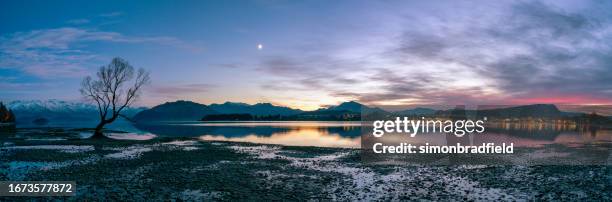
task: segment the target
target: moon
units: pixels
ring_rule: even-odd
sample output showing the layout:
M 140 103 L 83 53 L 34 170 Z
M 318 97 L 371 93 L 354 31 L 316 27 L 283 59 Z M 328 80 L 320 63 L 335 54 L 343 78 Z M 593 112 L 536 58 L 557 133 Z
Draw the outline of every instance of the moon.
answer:
M 263 48 L 263 44 L 258 44 L 257 47 L 258 50 L 262 50 Z

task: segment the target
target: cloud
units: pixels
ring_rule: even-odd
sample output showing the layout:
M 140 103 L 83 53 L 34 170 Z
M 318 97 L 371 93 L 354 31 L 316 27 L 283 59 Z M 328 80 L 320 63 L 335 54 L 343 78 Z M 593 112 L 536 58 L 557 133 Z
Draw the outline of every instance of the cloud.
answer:
M 74 19 L 67 21 L 68 24 L 79 25 L 86 24 L 90 23 L 90 20 L 86 19 Z
M 123 15 L 123 13 L 121 12 L 111 12 L 109 13 L 105 13 L 98 15 L 101 17 L 106 17 L 108 18 L 113 17 L 117 17 Z
M 482 72 L 490 75 L 497 79 L 501 89 L 507 92 L 515 92 L 521 97 L 527 97 L 545 94 L 591 94 L 611 98 L 612 94 L 607 90 L 612 84 L 612 47 L 610 47 L 611 27 L 610 23 L 586 14 L 573 14 L 551 8 L 541 3 L 533 3 L 529 4 L 520 4 L 513 7 L 513 15 L 508 17 L 508 21 L 515 23 L 502 24 L 499 28 L 488 30 L 489 36 L 496 40 L 503 40 L 520 44 L 525 47 L 525 51 L 509 57 L 501 58 L 495 61 L 483 64 Z
M 435 12 L 412 12 L 408 15 L 401 13 L 391 18 L 384 18 L 391 27 L 371 27 L 353 28 L 351 32 L 375 32 L 384 35 L 377 38 L 367 35 L 353 41 L 375 41 L 367 44 L 355 43 L 333 48 L 323 45 L 324 49 L 314 50 L 315 54 L 304 53 L 290 57 L 282 55 L 264 59 L 259 70 L 276 78 L 265 85 L 266 89 L 298 88 L 305 91 L 318 89 L 336 97 L 351 98 L 370 104 L 391 104 L 406 105 L 424 103 L 451 104 L 509 104 L 541 101 L 568 104 L 584 103 L 612 104 L 612 46 L 612 25 L 610 17 L 593 12 L 600 5 L 590 2 L 584 2 L 584 9 L 571 9 L 535 1 L 522 1 L 500 4 L 472 3 L 464 2 L 462 6 L 471 9 L 453 10 L 447 5 L 433 5 Z M 323 44 L 332 44 L 341 39 L 330 37 L 325 41 L 317 42 Z M 544 97 L 567 97 L 573 99 L 538 99 Z
M 36 30 L 25 32 L 19 32 L 0 37 L 0 68 L 6 68 L 19 69 L 27 73 L 41 77 L 79 77 L 86 73 L 87 67 L 97 67 L 101 63 L 104 56 L 86 50 L 87 44 L 93 42 L 128 43 L 144 43 L 178 47 L 191 49 L 196 48 L 176 38 L 170 37 L 143 37 L 127 36 L 117 32 L 110 32 L 70 27 L 63 28 Z
M 264 78 L 263 82 L 259 87 L 264 90 L 271 91 L 275 91 L 279 93 L 290 91 L 291 92 L 300 92 L 305 95 L 312 95 L 312 93 L 318 94 L 322 92 L 330 95 L 340 91 L 344 92 L 355 90 L 359 91 L 359 89 L 348 90 L 354 87 L 367 73 L 364 73 L 365 69 L 361 69 L 365 66 L 366 61 L 356 60 L 352 59 L 346 60 L 313 53 L 309 55 L 304 53 L 301 57 L 293 56 L 272 56 L 265 59 L 256 70 L 269 75 Z M 354 99 L 344 95 L 341 99 Z
M 460 64 L 465 67 L 465 71 L 470 71 L 477 75 L 494 80 L 489 86 L 501 93 L 497 97 L 519 101 L 533 97 L 546 95 L 555 96 L 560 95 L 594 97 L 606 98 L 609 103 L 612 96 L 608 90 L 612 83 L 612 50 L 610 46 L 610 22 L 587 13 L 571 13 L 540 2 L 521 2 L 510 7 L 509 12 L 500 14 L 499 18 L 494 19 L 482 25 L 468 26 L 451 34 L 441 36 L 429 45 L 436 48 L 433 55 L 429 49 L 410 48 L 403 53 L 433 61 Z M 406 40 L 419 42 L 407 44 L 417 44 L 429 41 L 430 37 L 423 37 L 419 35 L 409 35 Z M 501 103 L 503 99 L 490 99 L 483 96 L 482 100 L 489 100 Z M 599 103 L 602 99 L 595 98 L 591 100 Z
M 154 94 L 164 96 L 170 96 L 172 97 L 179 96 L 187 94 L 193 94 L 198 93 L 207 92 L 213 88 L 215 87 L 215 85 L 209 84 L 179 84 L 177 85 L 163 85 L 153 86 L 149 91 Z
M 144 94 L 146 94 L 146 99 L 141 100 L 139 104 L 143 104 L 149 106 L 154 106 L 160 103 L 177 100 L 196 100 L 200 98 L 203 94 L 209 93 L 217 87 L 216 85 L 203 83 L 188 83 L 186 84 L 154 84 L 154 85 L 145 87 Z
M 221 63 L 219 64 L 218 64 L 213 65 L 220 68 L 224 68 L 233 69 L 240 68 L 246 65 L 238 63 Z
M 0 82 L 0 87 L 5 90 L 10 89 L 10 91 L 20 92 L 23 91 L 27 91 L 38 90 L 41 88 L 48 88 L 53 86 L 53 84 L 49 83 L 14 83 L 4 82 Z

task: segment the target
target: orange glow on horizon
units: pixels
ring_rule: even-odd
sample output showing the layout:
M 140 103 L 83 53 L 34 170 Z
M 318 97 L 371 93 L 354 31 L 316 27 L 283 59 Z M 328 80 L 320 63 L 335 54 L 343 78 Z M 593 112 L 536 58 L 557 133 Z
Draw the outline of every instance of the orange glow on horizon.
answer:
M 215 141 L 249 142 L 255 143 L 274 144 L 297 146 L 310 146 L 331 147 L 354 148 L 359 148 L 361 143 L 360 137 L 343 137 L 338 134 L 333 133 L 329 133 L 317 127 L 299 126 L 288 132 L 276 133 L 268 137 L 262 136 L 258 136 L 254 134 L 243 137 L 230 137 L 207 135 L 200 136 L 200 140 Z

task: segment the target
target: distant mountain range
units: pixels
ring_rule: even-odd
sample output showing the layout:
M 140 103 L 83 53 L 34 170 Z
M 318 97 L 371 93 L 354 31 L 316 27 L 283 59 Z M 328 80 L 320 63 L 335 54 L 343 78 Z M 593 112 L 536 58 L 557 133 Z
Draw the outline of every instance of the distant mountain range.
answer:
M 357 102 L 353 101 L 348 101 L 350 102 L 344 102 L 336 106 L 330 106 L 327 108 L 320 109 L 317 111 L 346 111 L 360 113 L 362 110 L 362 108 L 365 108 L 365 110 L 372 110 L 372 108 L 370 108 Z
M 216 115 L 231 114 L 235 115 L 248 114 L 252 116 L 254 120 L 360 120 L 362 115 L 389 116 L 445 116 L 459 113 L 466 114 L 475 113 L 479 116 L 498 117 L 546 117 L 550 118 L 561 117 L 577 117 L 585 113 L 560 111 L 554 104 L 538 104 L 495 109 L 473 110 L 452 109 L 446 110 L 440 110 L 428 108 L 416 108 L 391 112 L 375 107 L 369 107 L 354 101 L 344 102 L 340 104 L 312 111 L 306 111 L 265 103 L 251 104 L 231 102 L 226 102 L 222 104 L 216 104 L 206 105 L 188 101 L 179 100 L 174 102 L 167 102 L 149 109 L 143 108 L 128 108 L 121 113 L 137 122 L 164 121 L 197 121 L 208 115 Z M 47 119 L 51 122 L 56 121 L 73 121 L 98 120 L 98 114 L 97 108 L 94 104 L 56 100 L 49 100 L 43 101 L 36 100 L 32 101 L 14 101 L 7 104 L 7 108 L 11 109 L 15 115 L 17 123 L 31 123 L 35 120 Z
M 569 115 L 570 114 L 565 114 L 560 111 L 555 105 L 551 104 L 535 104 L 531 105 L 512 107 L 501 109 L 497 109 L 483 110 L 478 112 L 484 116 L 499 117 L 531 117 L 552 118 L 556 118 L 561 117 L 565 115 Z
M 329 120 L 356 121 L 360 120 L 362 115 L 375 117 L 396 116 L 451 116 L 471 114 L 482 117 L 483 116 L 499 118 L 518 117 L 532 117 L 547 118 L 574 117 L 584 115 L 584 113 L 570 112 L 561 112 L 555 105 L 549 104 L 540 104 L 501 108 L 497 109 L 467 110 L 459 109 L 439 110 L 427 108 L 419 108 L 390 112 L 374 107 L 369 107 L 354 101 L 346 102 L 333 106 L 312 111 L 305 111 L 278 106 L 273 105 L 269 103 L 261 103 L 252 105 L 244 103 L 238 103 L 228 102 L 221 104 L 204 105 L 188 101 L 177 101 L 163 104 L 141 112 L 133 118 L 137 121 L 194 121 L 203 119 L 206 120 L 218 120 L 226 116 L 230 120 L 235 120 L 248 118 L 248 120 Z
M 260 103 L 252 105 L 243 103 L 226 102 L 222 104 L 218 104 L 204 105 L 189 101 L 181 101 L 169 102 L 163 104 L 141 112 L 134 116 L 134 120 L 139 122 L 156 121 L 184 121 L 188 120 L 192 121 L 199 120 L 207 115 L 222 114 L 234 114 L 229 117 L 239 117 L 239 114 L 248 114 L 259 118 L 264 117 L 268 119 L 273 116 L 277 118 L 282 117 L 294 117 L 298 116 L 302 119 L 321 119 L 328 120 L 337 117 L 355 117 L 360 114 L 362 110 L 369 111 L 383 111 L 382 109 L 376 108 L 370 108 L 356 102 L 346 102 L 339 105 L 307 112 L 297 109 L 273 105 L 269 103 Z
M 214 114 L 248 114 L 256 116 L 269 116 L 273 115 L 288 116 L 304 113 L 303 111 L 286 107 L 276 106 L 269 103 L 260 103 L 252 105 L 244 103 L 226 102 L 222 104 L 217 104 L 205 105 L 189 101 L 180 100 L 173 102 L 167 102 L 136 114 L 133 118 L 134 120 L 139 122 L 156 121 L 193 121 L 202 119 L 204 116 Z
M 174 102 L 167 102 L 136 114 L 133 118 L 134 120 L 139 122 L 158 121 L 193 121 L 201 119 L 203 116 L 211 114 L 217 114 L 218 112 L 214 111 L 208 106 L 194 102 L 188 101 L 179 100 Z
M 59 100 L 52 99 L 48 100 L 29 100 L 25 101 L 23 100 L 8 102 L 7 108 L 11 109 L 15 115 L 17 123 L 31 123 L 35 120 L 47 119 L 49 122 L 60 121 L 83 121 L 96 120 L 99 118 L 97 106 L 91 104 L 80 102 L 65 101 Z M 130 117 L 141 111 L 147 109 L 143 107 L 137 108 L 127 108 L 122 111 L 123 115 Z
M 317 110 L 318 111 L 322 112 L 337 111 L 335 112 L 344 111 L 354 113 L 359 113 L 359 114 L 363 113 L 367 114 L 374 113 L 389 113 L 384 110 L 376 107 L 369 107 L 360 103 L 354 101 L 350 101 L 348 102 L 344 102 L 336 106 L 330 106 L 330 107 Z
M 564 113 L 559 110 L 555 105 L 551 104 L 533 104 L 535 105 L 530 105 L 507 107 L 491 109 L 468 110 L 462 109 L 454 109 L 439 111 L 435 112 L 436 115 L 447 116 L 457 116 L 474 115 L 480 117 L 510 118 L 524 117 L 545 118 L 558 118 L 568 116 L 581 115 L 581 113 Z
M 269 103 L 260 103 L 251 105 L 244 103 L 226 102 L 222 104 L 212 104 L 208 106 L 215 111 L 222 114 L 249 114 L 258 116 L 271 115 L 279 115 L 286 116 L 298 114 L 303 112 L 302 110 L 279 106 L 275 106 Z

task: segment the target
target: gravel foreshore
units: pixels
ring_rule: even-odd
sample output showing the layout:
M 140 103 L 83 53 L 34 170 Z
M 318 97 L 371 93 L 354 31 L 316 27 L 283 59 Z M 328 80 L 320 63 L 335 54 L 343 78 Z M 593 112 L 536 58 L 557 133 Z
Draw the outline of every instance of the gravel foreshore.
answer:
M 351 149 L 308 147 L 297 147 L 228 142 L 204 141 L 193 138 L 157 138 L 149 140 L 96 140 L 73 138 L 59 139 L 55 136 L 49 135 L 54 138 L 0 138 L 0 181 L 76 181 L 76 197 L 39 197 L 35 199 L 86 200 L 128 200 L 132 201 L 157 200 L 194 200 L 198 201 L 219 200 L 378 200 L 495 200 L 514 201 L 537 200 L 611 201 L 611 166 L 412 166 L 366 165 L 361 162 L 359 150 Z M 0 201 L 33 199 L 24 197 L 0 197 Z

